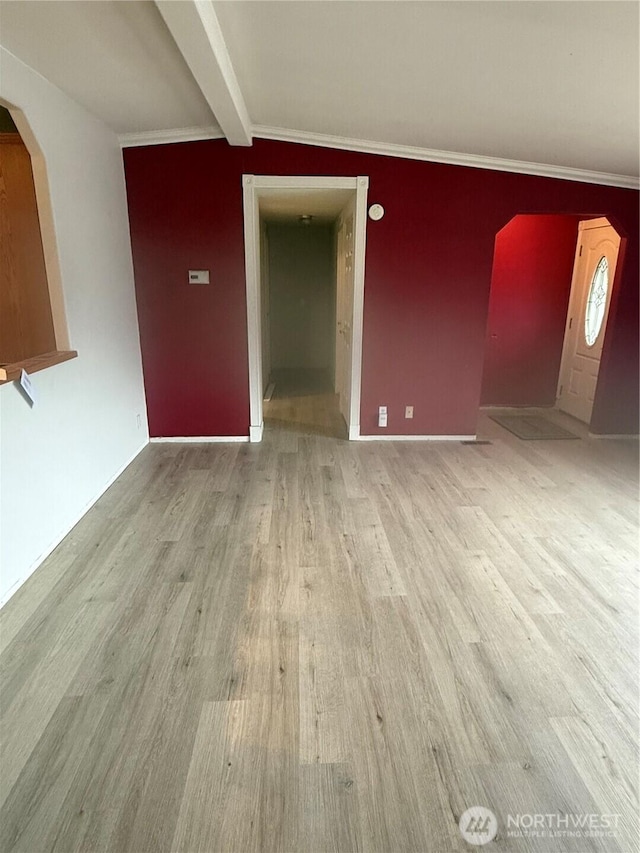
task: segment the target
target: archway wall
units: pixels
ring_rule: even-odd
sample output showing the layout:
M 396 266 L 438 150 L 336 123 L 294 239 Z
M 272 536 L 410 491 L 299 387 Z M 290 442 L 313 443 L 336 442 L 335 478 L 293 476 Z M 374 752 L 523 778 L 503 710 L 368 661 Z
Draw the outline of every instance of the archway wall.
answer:
M 482 405 L 527 406 L 552 406 L 555 402 L 578 229 L 579 216 L 561 215 L 517 215 L 496 236 L 490 295 L 481 401 Z

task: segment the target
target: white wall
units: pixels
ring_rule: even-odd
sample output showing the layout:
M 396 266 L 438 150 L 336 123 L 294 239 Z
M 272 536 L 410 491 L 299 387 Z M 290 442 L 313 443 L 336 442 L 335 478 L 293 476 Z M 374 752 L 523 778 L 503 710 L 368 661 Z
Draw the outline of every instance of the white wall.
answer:
M 31 410 L 14 383 L 0 386 L 0 601 L 4 601 L 37 566 L 118 473 L 146 445 L 148 438 L 122 157 L 116 136 L 102 123 L 6 51 L 0 47 L 0 98 L 23 111 L 46 159 L 70 345 L 79 352 L 78 358 L 33 374 L 38 403 Z
M 268 227 L 271 349 L 271 369 L 288 368 L 332 368 L 335 343 L 335 285 L 333 229 L 331 225 L 305 227 L 298 224 L 270 223 Z

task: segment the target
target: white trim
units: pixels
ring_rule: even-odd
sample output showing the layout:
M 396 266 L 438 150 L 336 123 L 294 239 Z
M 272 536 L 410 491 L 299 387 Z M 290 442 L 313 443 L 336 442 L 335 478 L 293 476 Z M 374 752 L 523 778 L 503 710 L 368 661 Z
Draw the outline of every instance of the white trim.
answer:
M 289 175 L 246 175 L 242 177 L 249 179 L 245 183 L 250 184 L 259 189 L 356 189 L 358 178 L 354 177 L 335 176 Z
M 357 440 L 364 441 L 473 441 L 477 440 L 477 434 L 471 435 L 360 435 Z
M 531 175 L 638 190 L 640 186 L 640 179 L 635 176 L 618 175 L 609 173 L 477 155 L 468 154 L 335 136 L 257 125 L 252 128 L 253 137 L 257 138 L 352 151 L 406 159 Z M 206 127 L 193 127 L 120 134 L 118 138 L 122 147 L 130 147 L 225 138 L 223 132 L 216 126 Z
M 85 506 L 70 524 L 64 527 L 62 531 L 29 568 L 24 576 L 15 582 L 0 600 L 1 609 L 8 601 L 61 543 L 94 505 L 137 457 L 147 445 L 149 441 L 145 441 L 134 453 L 116 472 Z
M 262 368 L 260 284 L 260 264 L 259 249 L 260 245 L 258 201 L 254 176 L 243 175 L 243 206 L 247 318 L 247 334 L 249 381 L 250 413 L 249 435 L 254 442 L 261 440 L 263 424 L 262 397 L 263 393 Z
M 349 439 L 357 438 L 359 434 L 359 418 L 361 393 L 362 337 L 365 249 L 367 220 L 366 211 L 368 184 L 369 180 L 367 176 L 347 177 L 323 176 L 271 176 L 243 174 L 243 196 L 248 348 L 249 375 L 250 417 L 249 433 L 252 441 L 260 441 L 262 437 L 263 419 L 263 399 L 260 296 L 259 221 L 259 207 L 258 198 L 261 191 L 295 188 L 300 189 L 352 189 L 356 194 L 355 234 L 354 251 L 354 306 L 352 328 L 352 358 Z
M 156 437 L 150 438 L 150 443 L 228 443 L 249 442 L 249 436 L 180 436 L 173 437 Z
M 249 441 L 252 443 L 258 443 L 262 441 L 264 426 L 263 422 L 258 426 L 250 426 Z
M 479 155 L 462 153 L 380 142 L 274 127 L 254 125 L 252 131 L 254 137 L 351 151 L 476 168 L 524 174 L 602 185 L 634 189 L 640 189 L 640 177 L 621 175 L 567 167 Z
M 367 224 L 367 200 L 369 181 L 368 177 L 358 175 L 356 193 L 356 207 L 354 225 L 354 281 L 351 348 L 351 387 L 349 421 L 348 426 L 350 440 L 357 439 L 360 433 L 361 383 L 363 343 L 363 314 L 365 275 L 366 234 Z
M 589 433 L 588 436 L 590 439 L 605 440 L 613 439 L 614 440 L 636 440 L 640 439 L 640 434 L 599 434 Z
M 224 134 L 218 126 L 211 126 L 197 127 L 192 127 L 147 131 L 119 134 L 118 139 L 122 148 L 152 145 L 156 145 L 224 138 Z
M 275 391 L 275 387 L 276 387 L 274 382 L 270 382 L 266 390 L 264 395 L 263 402 L 270 402 Z
M 252 145 L 251 123 L 242 92 L 238 82 L 212 0 L 183 0 L 179 4 L 169 0 L 154 0 L 158 9 L 204 98 L 231 145 L 248 146 Z

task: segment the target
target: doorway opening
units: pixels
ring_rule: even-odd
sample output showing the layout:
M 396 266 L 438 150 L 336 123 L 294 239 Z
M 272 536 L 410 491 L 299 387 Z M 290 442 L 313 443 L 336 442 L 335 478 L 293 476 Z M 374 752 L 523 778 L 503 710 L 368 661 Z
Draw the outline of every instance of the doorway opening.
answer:
M 488 318 L 481 402 L 482 407 L 554 408 L 589 424 L 593 410 L 603 349 L 610 318 L 614 316 L 617 288 L 621 273 L 624 241 L 607 218 L 591 214 L 522 214 L 514 217 L 496 236 Z
M 261 441 L 265 421 L 272 425 L 350 439 L 359 438 L 361 366 L 367 178 L 282 177 L 243 175 L 250 400 L 250 441 Z
M 268 197 L 260 211 L 261 243 L 262 368 L 264 392 L 263 413 L 265 424 L 330 435 L 340 438 L 346 437 L 346 427 L 340 411 L 335 382 L 337 262 L 336 251 L 336 223 L 331 212 L 292 215 L 273 209 Z

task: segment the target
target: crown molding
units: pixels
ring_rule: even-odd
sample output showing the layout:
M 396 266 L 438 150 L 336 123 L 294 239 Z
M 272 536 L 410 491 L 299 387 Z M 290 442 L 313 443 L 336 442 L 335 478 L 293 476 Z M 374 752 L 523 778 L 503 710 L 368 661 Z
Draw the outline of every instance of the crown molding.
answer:
M 147 131 L 135 133 L 127 133 L 118 135 L 118 139 L 122 148 L 152 145 L 156 145 L 224 138 L 223 132 L 217 126 L 206 126 L 204 127 L 192 127 Z
M 497 171 L 501 171 L 637 190 L 640 189 L 640 179 L 636 177 L 544 164 L 416 147 L 293 130 L 282 128 L 257 125 L 252 127 L 253 138 L 258 138 L 372 154 Z M 150 145 L 155 145 L 225 138 L 223 132 L 216 126 L 180 128 L 122 134 L 118 136 L 122 148 Z
M 353 151 L 372 154 L 498 171 L 501 171 L 638 190 L 640 186 L 640 178 L 633 176 L 620 175 L 538 163 L 445 151 L 329 135 L 259 125 L 253 127 L 253 136 L 258 138 Z

